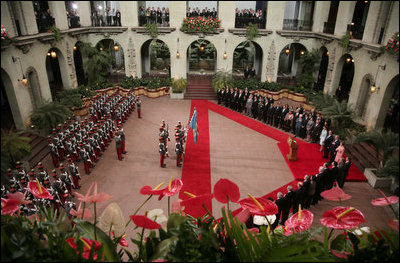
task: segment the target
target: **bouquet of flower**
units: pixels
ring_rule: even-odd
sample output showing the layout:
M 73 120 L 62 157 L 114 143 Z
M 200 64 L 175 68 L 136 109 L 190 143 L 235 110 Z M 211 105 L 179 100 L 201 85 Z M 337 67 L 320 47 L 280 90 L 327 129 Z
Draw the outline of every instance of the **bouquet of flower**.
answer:
M 1 40 L 8 40 L 10 39 L 7 32 L 6 28 L 2 25 L 1 26 Z
M 399 55 L 399 32 L 396 32 L 388 41 L 385 48 L 387 52 L 398 57 Z
M 181 30 L 185 32 L 215 32 L 216 28 L 220 28 L 220 23 L 221 21 L 217 18 L 213 18 L 193 17 L 188 17 L 183 20 L 183 21 Z

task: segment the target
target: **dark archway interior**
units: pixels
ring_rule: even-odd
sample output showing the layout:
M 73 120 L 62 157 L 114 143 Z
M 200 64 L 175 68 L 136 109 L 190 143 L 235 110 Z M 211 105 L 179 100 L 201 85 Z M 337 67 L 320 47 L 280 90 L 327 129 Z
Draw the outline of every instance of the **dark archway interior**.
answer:
M 58 57 L 54 58 L 51 57 L 51 55 L 46 57 L 46 66 L 48 77 L 51 92 L 52 98 L 54 101 L 56 98 L 57 93 L 63 90 L 63 84 L 62 80 L 60 67 L 59 64 Z M 51 52 L 52 50 L 48 51 Z
M 144 43 L 141 48 L 142 66 L 142 76 L 167 77 L 171 77 L 170 68 L 170 51 L 168 46 L 162 41 L 157 39 L 158 40 L 149 40 Z
M 393 92 L 391 99 L 389 102 L 389 106 L 388 110 L 386 114 L 384 125 L 384 129 L 389 130 L 393 131 L 391 132 L 399 133 L 399 84 L 399 80 L 398 76 L 395 80 L 395 82 Z
M 87 85 L 87 80 L 85 77 L 83 66 L 83 63 L 82 54 L 79 47 L 79 46 L 78 42 L 75 46 L 76 46 L 76 49 L 73 54 L 74 56 L 74 62 L 76 73 L 78 84 L 79 85 Z
M 351 60 L 349 63 L 345 60 L 345 63 L 344 61 L 340 79 L 339 86 L 341 86 L 341 91 L 337 91 L 336 95 L 340 101 L 343 100 L 348 101 L 349 96 L 353 80 L 354 74 L 354 64 Z
M 187 55 L 189 66 L 188 74 L 205 73 L 214 74 L 216 67 L 216 62 L 217 54 L 215 46 L 209 41 L 200 39 L 191 43 L 187 50 Z
M 321 59 L 319 72 L 318 74 L 317 81 L 315 87 L 315 91 L 323 91 L 325 82 L 328 65 L 329 59 L 329 55 L 328 57 L 326 48 L 322 48 L 323 51 Z
M 15 123 L 13 117 L 8 99 L 5 88 L 4 83 L 2 78 L 1 83 L 1 128 L 5 130 L 8 130 L 12 128 L 15 128 Z

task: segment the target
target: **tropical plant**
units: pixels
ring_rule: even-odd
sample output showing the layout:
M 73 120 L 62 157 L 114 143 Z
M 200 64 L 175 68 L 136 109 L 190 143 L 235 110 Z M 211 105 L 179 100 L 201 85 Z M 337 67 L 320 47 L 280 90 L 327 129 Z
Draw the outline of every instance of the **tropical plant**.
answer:
M 306 89 L 312 90 L 314 86 L 315 81 L 315 77 L 314 76 L 319 67 L 319 63 L 320 59 L 319 52 L 317 49 L 313 49 L 309 52 L 310 51 L 305 51 L 305 53 L 301 56 L 299 60 L 299 64 L 301 65 L 302 70 L 300 75 L 298 76 L 297 81 L 298 84 Z
M 247 39 L 251 41 L 255 39 L 259 35 L 259 31 L 257 27 L 253 24 L 251 22 L 246 28 L 246 35 Z
M 76 109 L 81 109 L 83 105 L 82 98 L 81 94 L 80 94 L 78 89 L 66 89 L 58 93 L 57 94 L 57 98 L 60 102 L 62 104 L 71 109 L 78 108 Z
M 345 101 L 340 102 L 336 100 L 334 100 L 333 104 L 327 107 L 322 108 L 323 113 L 332 120 L 332 124 L 333 128 L 338 129 L 336 130 L 342 129 L 348 126 L 351 122 L 352 110 L 348 108 L 348 103 Z
M 61 32 L 59 28 L 53 25 L 54 26 L 49 27 L 48 31 L 49 29 L 53 34 L 57 42 L 61 41 Z
M 31 147 L 29 143 L 32 139 L 21 135 L 25 132 L 21 131 L 15 131 L 11 129 L 6 131 L 2 129 L 1 132 L 1 155 L 2 159 L 8 160 L 8 162 L 2 163 L 2 172 L 6 170 L 10 167 L 13 167 L 17 161 L 31 153 Z
M 80 94 L 81 98 L 90 98 L 96 95 L 96 92 L 93 91 L 90 86 L 80 85 L 79 87 L 78 85 L 77 92 Z
M 376 151 L 376 156 L 380 163 L 380 167 L 384 167 L 388 159 L 392 157 L 395 150 L 399 148 L 399 134 L 395 133 L 390 130 L 384 131 L 381 129 L 378 130 L 374 129 L 367 132 L 364 132 L 357 135 L 356 143 L 364 142 L 373 145 Z M 382 157 L 379 156 L 382 151 Z
M 231 87 L 233 83 L 233 76 L 231 71 L 218 70 L 213 76 L 212 79 L 212 86 L 215 92 L 217 92 L 218 89 L 224 89 L 227 87 Z
M 351 37 L 349 33 L 346 33 L 346 34 L 342 36 L 341 40 L 342 48 L 342 53 L 344 54 L 348 52 L 349 42 L 350 44 L 350 39 Z
M 60 123 L 62 123 L 69 117 L 73 115 L 72 111 L 66 106 L 64 104 L 57 102 L 51 102 L 43 105 L 33 110 L 31 117 L 31 121 L 34 126 L 38 129 L 48 133 Z
M 215 54 L 216 50 L 213 44 L 212 43 L 202 39 L 198 39 L 200 40 L 193 42 L 190 46 L 189 53 L 190 59 L 195 60 L 198 62 L 200 59 L 205 59 L 207 58 L 211 59 L 215 58 Z
M 158 34 L 158 31 L 157 24 L 153 23 L 149 23 L 145 24 L 146 33 L 147 32 L 150 36 L 150 37 L 154 39 L 157 38 Z
M 88 80 L 88 84 L 91 85 L 100 84 L 106 82 L 110 74 L 110 69 L 115 60 L 109 51 L 105 49 L 101 50 L 95 47 L 92 47 L 91 43 L 84 42 L 79 43 L 82 54 L 87 57 L 87 61 L 84 64 L 84 70 L 87 75 Z
M 240 44 L 236 47 L 233 55 L 234 67 L 237 68 L 242 69 L 245 63 L 249 64 L 253 64 L 254 63 L 255 49 L 254 44 L 250 41 L 245 41 Z
M 181 78 L 179 79 L 173 79 L 172 82 L 172 89 L 173 93 L 183 93 L 185 90 L 187 86 L 187 79 Z
M 382 177 L 388 177 L 392 176 L 396 178 L 398 183 L 399 179 L 399 160 L 398 156 L 394 156 L 396 157 L 392 157 L 386 161 L 385 165 L 381 168 L 376 171 L 376 175 Z

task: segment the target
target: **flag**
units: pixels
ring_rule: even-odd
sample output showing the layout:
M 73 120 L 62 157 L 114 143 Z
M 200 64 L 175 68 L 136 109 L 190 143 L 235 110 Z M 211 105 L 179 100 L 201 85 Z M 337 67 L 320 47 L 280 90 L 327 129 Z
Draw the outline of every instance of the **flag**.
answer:
M 195 144 L 197 144 L 198 136 L 199 132 L 198 131 L 197 114 L 197 111 L 195 107 L 194 110 L 190 123 L 191 124 L 189 124 L 193 131 L 194 141 Z

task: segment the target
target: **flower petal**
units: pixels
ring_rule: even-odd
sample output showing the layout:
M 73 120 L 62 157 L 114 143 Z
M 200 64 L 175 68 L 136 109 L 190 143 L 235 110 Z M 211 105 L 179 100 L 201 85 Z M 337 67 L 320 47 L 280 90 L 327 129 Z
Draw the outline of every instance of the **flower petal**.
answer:
M 229 201 L 236 203 L 239 199 L 240 197 L 240 193 L 239 188 L 236 184 L 231 181 L 227 179 L 221 178 L 214 186 L 214 196 L 216 200 L 222 203 L 227 203 L 227 199 L 229 198 Z
M 41 186 L 41 190 L 42 192 L 41 194 L 38 188 L 37 182 L 36 182 L 32 180 L 28 182 L 28 187 L 30 191 L 36 198 L 41 199 L 48 199 L 52 200 L 53 198 L 53 197 L 50 193 L 45 187 Z
M 335 201 L 342 201 L 346 200 L 351 199 L 351 196 L 345 193 L 341 188 L 336 185 L 336 186 L 328 190 L 321 192 L 321 196 L 328 200 Z
M 388 205 L 397 203 L 399 199 L 397 196 L 389 196 L 391 197 L 383 198 L 378 198 L 371 201 L 371 204 L 375 206 L 388 206 Z
M 157 229 L 161 228 L 161 225 L 148 218 L 147 216 L 141 215 L 131 215 L 130 217 L 131 219 L 138 227 L 142 227 L 148 229 Z
M 19 207 L 19 201 L 15 199 L 7 199 L 1 198 L 1 215 L 12 214 L 17 211 L 18 211 Z
M 301 210 L 301 217 L 299 221 L 299 212 L 297 212 L 290 217 L 290 218 L 285 221 L 285 226 L 289 229 L 294 229 L 295 233 L 303 231 L 310 228 L 312 224 L 314 216 L 312 212 L 307 210 Z
M 163 189 L 164 190 L 163 194 L 167 196 L 172 196 L 179 192 L 183 186 L 183 182 L 182 181 L 178 179 L 174 179 L 171 183 L 171 188 L 168 187 L 168 186 Z
M 338 218 L 343 212 L 347 211 L 352 208 L 350 207 L 336 207 L 331 210 L 325 212 L 320 220 L 321 224 L 331 228 L 338 229 L 351 229 L 356 227 L 360 224 L 364 222 L 366 222 L 364 217 L 363 215 L 359 210 L 355 209 L 340 218 Z
M 262 210 L 258 205 L 257 206 L 251 198 L 246 198 L 239 201 L 239 203 L 243 209 L 244 209 L 248 208 L 251 214 L 254 215 L 260 215 L 260 216 L 277 214 L 278 212 L 278 208 L 276 204 L 266 198 L 262 197 L 257 197 L 256 200 L 260 203 L 263 208 Z

